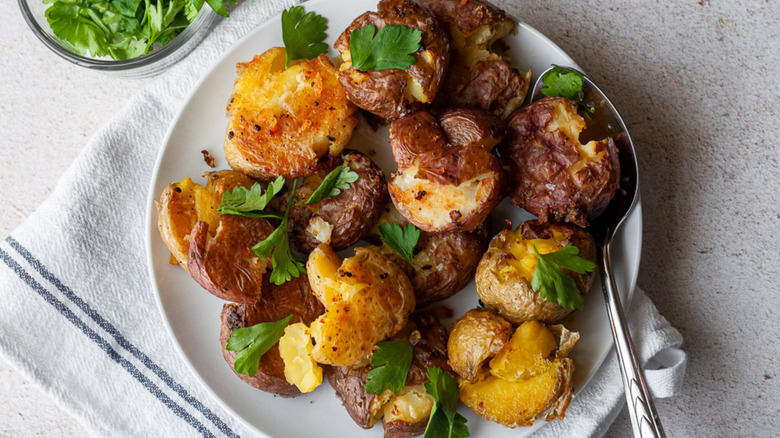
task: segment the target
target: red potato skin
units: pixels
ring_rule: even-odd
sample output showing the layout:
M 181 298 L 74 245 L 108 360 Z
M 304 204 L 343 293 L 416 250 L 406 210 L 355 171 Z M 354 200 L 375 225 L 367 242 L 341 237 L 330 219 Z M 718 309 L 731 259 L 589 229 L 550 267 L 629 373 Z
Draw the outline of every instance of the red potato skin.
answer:
M 323 178 L 330 172 L 345 161 L 352 163 L 359 178 L 351 186 L 332 198 L 325 199 L 311 206 L 293 205 L 290 211 L 290 235 L 293 246 L 297 251 L 308 254 L 316 248 L 321 242 L 306 230 L 312 217 L 316 214 L 334 226 L 330 246 L 336 251 L 344 249 L 356 243 L 369 232 L 381 215 L 383 208 L 389 200 L 386 182 L 382 170 L 365 154 L 351 150 L 345 150 L 340 157 L 331 157 L 326 161 L 322 162 L 317 173 Z M 282 198 L 280 210 L 285 210 L 290 195 L 286 193 Z M 298 198 L 302 204 L 306 199 Z
M 290 324 L 301 322 L 308 325 L 319 315 L 324 312 L 324 308 L 313 294 L 306 277 L 302 276 L 293 279 L 281 285 L 274 285 L 266 282 L 264 286 L 265 291 L 260 300 L 252 304 L 224 304 L 221 316 L 221 325 L 220 342 L 224 358 L 233 371 L 237 352 L 226 350 L 226 343 L 234 330 L 254 325 L 263 322 L 277 321 L 293 314 Z M 294 397 L 301 394 L 297 387 L 287 382 L 284 375 L 284 363 L 280 356 L 277 343 L 261 357 L 257 375 L 251 377 L 247 374 L 236 374 L 242 380 L 253 387 L 284 397 Z
M 261 296 L 263 287 L 262 282 L 265 270 L 258 257 L 252 250 L 252 246 L 268 237 L 276 228 L 265 218 L 252 218 L 227 214 L 219 214 L 219 225 L 216 233 L 212 238 L 208 232 L 208 223 L 202 221 L 197 223 L 191 232 L 188 259 L 188 269 L 193 279 L 212 294 L 224 300 L 249 304 L 256 302 Z
M 430 232 L 459 231 L 472 231 L 478 227 L 503 197 L 506 177 L 500 162 L 491 151 L 504 137 L 507 129 L 502 122 L 486 112 L 475 109 L 453 109 L 445 112 L 438 117 L 425 111 L 420 111 L 394 121 L 390 129 L 393 154 L 399 169 L 391 178 L 389 189 L 394 205 L 405 218 L 422 230 Z M 414 211 L 431 207 L 416 199 L 408 199 L 408 195 L 394 185 L 401 172 L 414 164 L 418 165 L 415 178 L 427 180 L 442 186 L 456 186 L 485 174 L 490 175 L 479 181 L 478 198 L 479 209 L 463 215 L 459 209 L 439 212 L 440 215 L 448 215 L 451 222 L 442 228 L 416 219 Z
M 445 23 L 457 26 L 460 31 L 466 36 L 471 35 L 479 27 L 510 20 L 506 12 L 487 1 L 481 0 L 415 0 L 420 4 L 430 9 L 439 20 Z
M 409 342 L 414 346 L 412 362 L 405 386 L 420 385 L 427 381 L 427 367 L 438 367 L 455 377 L 447 361 L 446 351 L 448 336 L 446 328 L 432 314 L 412 315 L 406 328 L 392 339 Z M 371 403 L 377 396 L 365 392 L 366 375 L 373 367 L 369 365 L 348 367 L 326 367 L 324 374 L 356 424 L 365 429 L 371 428 Z M 424 431 L 426 423 L 412 424 L 390 421 L 385 426 L 385 438 L 394 438 L 411 437 L 418 435 Z M 415 331 L 419 335 L 412 335 Z
M 443 87 L 442 96 L 447 96 L 440 102 L 436 102 L 448 107 L 468 107 L 481 109 L 500 117 L 512 110 L 507 108 L 512 98 L 525 97 L 529 85 L 516 69 L 510 66 L 505 60 L 497 60 L 482 61 L 472 66 L 464 68 L 452 69 L 451 73 L 447 78 Z
M 596 145 L 596 151 L 604 154 L 600 160 L 589 162 L 571 176 L 569 170 L 580 158 L 577 143 L 558 130 L 549 133 L 544 129 L 552 121 L 555 105 L 567 107 L 569 112 L 576 113 L 576 102 L 557 97 L 547 97 L 515 111 L 508 119 L 511 132 L 506 149 L 513 180 L 510 195 L 514 204 L 521 207 L 538 216 L 540 222 L 570 222 L 583 227 L 604 212 L 619 186 L 620 168 L 617 147 L 612 139 L 603 140 Z
M 420 44 L 423 50 L 429 50 L 433 55 L 433 64 L 429 65 L 418 60 L 408 70 L 391 69 L 363 72 L 351 67 L 341 70 L 339 78 L 349 100 L 359 107 L 385 120 L 393 120 L 410 113 L 422 107 L 423 103 L 405 98 L 404 91 L 411 77 L 420 83 L 424 94 L 433 102 L 442 85 L 450 59 L 450 44 L 445 32 L 440 26 L 434 15 L 427 9 L 410 0 L 382 0 L 377 7 L 377 12 L 367 12 L 357 17 L 347 29 L 342 33 L 334 44 L 334 48 L 343 53 L 349 53 L 349 44 L 352 31 L 373 23 L 377 30 L 387 25 L 401 25 L 422 31 Z

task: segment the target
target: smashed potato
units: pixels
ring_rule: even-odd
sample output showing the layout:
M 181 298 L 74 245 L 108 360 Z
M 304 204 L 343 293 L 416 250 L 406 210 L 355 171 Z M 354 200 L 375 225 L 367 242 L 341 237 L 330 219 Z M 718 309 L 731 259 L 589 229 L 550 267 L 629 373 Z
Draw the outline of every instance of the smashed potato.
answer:
M 449 363 L 455 373 L 468 380 L 474 380 L 482 370 L 484 363 L 503 349 L 513 333 L 512 325 L 508 321 L 486 309 L 472 309 L 462 316 L 453 327 L 448 347 Z
M 509 65 L 508 59 L 495 52 L 493 48 L 495 43 L 515 29 L 515 24 L 506 13 L 486 0 L 417 0 L 421 4 L 429 8 L 448 31 L 452 43 L 453 60 L 441 93 L 442 98 L 437 103 L 444 107 L 473 107 L 488 111 L 503 119 L 507 117 L 523 103 L 529 87 L 531 71 L 521 72 Z
M 499 161 L 490 151 L 504 138 L 505 129 L 502 123 L 487 113 L 474 109 L 449 110 L 437 118 L 428 112 L 420 111 L 392 122 L 390 130 L 393 154 L 399 168 L 391 177 L 388 187 L 394 204 L 400 213 L 410 222 L 422 230 L 430 232 L 456 231 L 471 231 L 477 228 L 503 197 L 502 188 L 505 177 Z
M 234 372 L 235 358 L 238 352 L 226 350 L 226 343 L 234 330 L 265 322 L 277 321 L 293 314 L 288 329 L 299 324 L 308 324 L 323 312 L 324 308 L 312 293 L 308 280 L 304 277 L 293 278 L 282 285 L 270 284 L 266 278 L 264 282 L 264 292 L 261 298 L 253 304 L 224 304 L 221 316 L 221 327 L 220 342 L 224 358 Z M 251 377 L 247 374 L 237 374 L 239 378 L 248 384 L 261 390 L 285 397 L 294 397 L 302 393 L 285 379 L 285 365 L 280 354 L 281 343 L 272 347 L 261 357 L 257 374 Z
M 339 157 L 333 157 L 326 163 L 321 163 L 321 169 L 315 174 L 305 178 L 296 195 L 298 202 L 293 204 L 290 211 L 290 237 L 295 249 L 301 252 L 309 253 L 322 243 L 328 244 L 336 251 L 344 249 L 354 244 L 369 232 L 382 213 L 382 209 L 389 199 L 386 183 L 382 170 L 366 154 L 346 149 Z M 345 162 L 351 171 L 358 175 L 358 179 L 335 196 L 310 205 L 303 205 L 320 185 L 328 173 Z M 284 195 L 280 209 L 285 209 L 289 195 Z
M 376 12 L 367 12 L 357 17 L 335 42 L 334 47 L 341 52 L 343 63 L 340 68 L 339 79 L 350 101 L 359 107 L 386 120 L 392 120 L 410 113 L 420 108 L 424 104 L 432 102 L 439 92 L 449 60 L 449 42 L 445 33 L 429 10 L 410 0 L 384 0 L 379 2 Z M 352 31 L 362 28 L 368 25 L 374 25 L 377 31 L 387 25 L 402 25 L 422 32 L 419 50 L 412 55 L 418 60 L 407 70 L 391 69 L 371 71 L 360 71 L 352 66 L 350 51 L 350 39 Z
M 373 367 L 366 362 L 347 367 L 327 367 L 326 376 L 352 418 L 361 428 L 370 428 L 382 418 L 384 425 L 384 437 L 389 438 L 399 438 L 415 436 L 423 432 L 435 401 L 426 391 L 423 385 L 427 380 L 427 367 L 437 367 L 452 374 L 447 362 L 447 330 L 432 314 L 419 314 L 411 317 L 402 331 L 393 336 L 393 340 L 409 343 L 413 348 L 413 357 L 405 385 L 398 393 L 394 394 L 388 389 L 379 396 L 365 392 L 366 375 Z
M 570 243 L 579 249 L 579 256 L 591 261 L 596 262 L 596 244 L 594 238 L 586 231 L 574 226 L 563 224 L 541 224 L 536 221 L 529 221 L 523 223 L 514 230 L 506 229 L 497 234 L 491 241 L 478 266 L 475 280 L 477 292 L 485 306 L 496 311 L 508 320 L 516 324 L 529 320 L 537 320 L 547 323 L 557 322 L 569 315 L 573 310 L 562 306 L 556 302 L 549 302 L 530 287 L 538 259 L 532 248 L 536 247 L 541 255 L 556 251 Z M 584 297 L 590 289 L 594 278 L 594 272 L 581 274 L 568 270 L 564 270 L 573 280 Z
M 531 426 L 537 417 L 547 421 L 564 418 L 566 409 L 573 395 L 572 378 L 574 367 L 573 362 L 567 356 L 579 337 L 577 333 L 570 332 L 560 325 L 549 328 L 536 321 L 527 321 L 517 328 L 512 336 L 487 364 L 483 363 L 482 367 L 470 381 L 466 376 L 459 376 L 460 401 L 478 415 L 507 427 Z M 462 320 L 455 322 L 448 344 L 448 349 L 459 348 L 467 349 L 475 337 L 495 338 L 499 334 L 491 333 L 490 325 L 476 330 L 472 316 L 468 327 L 458 327 Z M 482 345 L 489 343 L 483 340 Z
M 196 223 L 202 221 L 208 224 L 209 234 L 213 236 L 216 232 L 219 221 L 217 209 L 221 201 L 222 195 L 225 191 L 232 191 L 235 187 L 240 186 L 249 188 L 254 184 L 253 180 L 239 172 L 227 170 L 205 173 L 207 180 L 205 187 L 195 183 L 188 177 L 176 183 L 172 183 L 165 188 L 160 196 L 159 202 L 155 202 L 158 213 L 158 228 L 163 241 L 171 252 L 173 259 L 187 271 L 187 256 L 189 249 L 189 237 Z
M 285 70 L 285 48 L 275 47 L 256 57 L 251 62 L 238 64 L 238 74 L 227 109 L 229 117 L 224 148 L 227 160 L 231 167 L 256 178 L 269 179 L 281 175 L 287 178 L 306 176 L 315 172 L 318 160 L 327 154 L 338 155 L 348 142 L 357 123 L 356 108 L 347 98 L 338 81 L 338 72 L 325 54 L 313 59 L 294 62 Z
M 620 167 L 617 149 L 613 140 L 591 141 L 584 145 L 579 142 L 579 134 L 585 127 L 585 120 L 577 114 L 577 104 L 570 100 L 558 97 L 547 97 L 515 111 L 508 120 L 511 131 L 506 154 L 512 171 L 513 179 L 510 195 L 514 204 L 521 207 L 538 216 L 540 222 L 570 222 L 583 227 L 604 212 L 619 186 Z
M 310 355 L 319 363 L 340 366 L 349 366 L 371 353 L 374 346 L 402 329 L 415 306 L 414 292 L 407 276 L 397 265 L 379 253 L 369 248 L 356 248 L 355 255 L 342 261 L 329 246 L 322 244 L 310 254 L 306 267 L 313 292 L 327 310 L 309 326 L 315 345 Z

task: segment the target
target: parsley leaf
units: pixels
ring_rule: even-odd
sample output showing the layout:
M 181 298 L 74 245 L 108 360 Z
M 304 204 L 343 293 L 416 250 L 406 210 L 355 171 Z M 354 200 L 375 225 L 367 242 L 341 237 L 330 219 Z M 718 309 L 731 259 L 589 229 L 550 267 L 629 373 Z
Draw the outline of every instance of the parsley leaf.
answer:
M 358 70 L 365 71 L 397 68 L 406 70 L 417 61 L 412 54 L 421 48 L 420 42 L 422 33 L 419 29 L 414 29 L 399 25 L 384 26 L 377 33 L 374 25 L 369 24 L 362 28 L 353 30 L 350 36 L 350 55 L 353 67 Z
M 420 230 L 412 224 L 408 224 L 403 227 L 396 223 L 384 223 L 378 227 L 380 235 L 381 241 L 400 254 L 404 258 L 410 262 L 413 262 L 414 251 L 420 236 Z
M 457 383 L 454 378 L 437 367 L 428 367 L 427 372 L 428 381 L 424 384 L 427 393 L 431 395 L 435 400 L 423 438 L 465 438 L 470 436 L 465 417 L 457 413 L 457 408 L 459 396 L 459 391 Z
M 313 12 L 305 13 L 303 6 L 294 6 L 282 12 L 281 18 L 282 32 L 282 36 L 286 51 L 286 67 L 289 68 L 290 61 L 303 58 L 312 59 L 320 55 L 328 52 L 328 45 L 322 41 L 326 39 L 327 22 L 326 18 Z
M 572 277 L 564 272 L 563 268 L 568 269 L 581 274 L 592 271 L 597 267 L 593 262 L 578 256 L 580 249 L 568 242 L 562 249 L 546 254 L 540 254 L 534 245 L 533 249 L 537 256 L 537 263 L 531 283 L 532 289 L 539 292 L 541 296 L 550 302 L 558 302 L 561 306 L 576 309 L 582 309 L 584 300 Z
M 378 344 L 379 349 L 373 354 L 371 364 L 376 367 L 371 370 L 367 374 L 368 380 L 365 385 L 366 392 L 381 395 L 389 386 L 393 393 L 397 393 L 404 387 L 411 364 L 413 355 L 413 347 L 405 342 L 395 341 L 386 341 Z
M 287 209 L 280 225 L 264 240 L 253 246 L 252 249 L 258 257 L 266 259 L 271 255 L 272 267 L 272 271 L 269 279 L 272 284 L 280 285 L 288 281 L 293 277 L 297 277 L 302 273 L 306 273 L 305 265 L 292 254 L 289 245 L 289 237 L 287 232 L 289 215 L 297 187 L 297 180 L 294 181 L 288 204 Z
M 582 93 L 584 81 L 584 76 L 575 70 L 555 65 L 554 68 L 547 72 L 542 78 L 544 86 L 540 91 L 546 96 L 562 97 L 576 101 L 579 107 L 591 113 L 595 113 L 595 108 L 585 105 L 582 99 Z
M 248 327 L 240 328 L 233 331 L 226 345 L 226 350 L 239 352 L 235 358 L 234 368 L 238 374 L 242 374 L 247 373 L 251 378 L 258 372 L 260 358 L 272 347 L 276 344 L 283 335 L 285 329 L 294 315 L 291 314 L 284 319 L 274 322 L 267 322 L 261 323 Z
M 280 215 L 263 211 L 274 196 L 278 194 L 284 186 L 285 179 L 281 176 L 269 184 L 267 189 L 264 193 L 262 187 L 259 183 L 255 183 L 250 189 L 240 186 L 235 187 L 232 191 L 225 191 L 222 196 L 220 204 L 218 208 L 218 213 L 223 213 L 253 217 L 273 217 L 279 219 L 283 218 Z
M 93 20 L 88 13 L 89 8 L 84 8 L 77 4 L 70 4 L 63 2 L 56 2 L 45 11 L 46 18 L 55 36 L 67 44 L 76 53 L 80 55 L 90 55 L 96 57 L 102 57 L 109 53 L 107 36 Z
M 341 166 L 337 167 L 325 177 L 318 188 L 314 191 L 310 197 L 303 205 L 310 205 L 319 202 L 324 199 L 330 198 L 339 195 L 342 189 L 347 190 L 353 182 L 359 178 L 358 174 L 353 171 L 345 163 Z

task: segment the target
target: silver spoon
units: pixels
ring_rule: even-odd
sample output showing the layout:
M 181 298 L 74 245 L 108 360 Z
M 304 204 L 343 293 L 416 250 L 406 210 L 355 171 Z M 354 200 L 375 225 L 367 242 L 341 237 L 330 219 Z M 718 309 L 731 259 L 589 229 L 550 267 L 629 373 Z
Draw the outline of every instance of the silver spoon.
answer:
M 584 73 L 583 102 L 594 104 L 595 111 L 581 135 L 582 142 L 612 137 L 618 147 L 621 170 L 620 187 L 606 212 L 594 221 L 588 229 L 598 241 L 599 267 L 606 305 L 624 385 L 629 412 L 635 437 L 666 437 L 648 389 L 632 343 L 612 269 L 612 243 L 617 231 L 634 208 L 639 198 L 638 177 L 638 168 L 633 144 L 622 119 L 608 98 Z M 542 79 L 552 67 L 541 74 L 535 83 L 530 101 L 535 101 L 545 96 L 540 92 L 543 85 Z

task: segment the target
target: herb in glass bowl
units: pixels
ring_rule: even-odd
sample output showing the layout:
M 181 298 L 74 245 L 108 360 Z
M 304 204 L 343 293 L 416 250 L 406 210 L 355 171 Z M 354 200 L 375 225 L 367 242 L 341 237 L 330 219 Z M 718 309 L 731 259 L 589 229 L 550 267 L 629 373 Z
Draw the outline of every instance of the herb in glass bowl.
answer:
M 44 3 L 52 5 L 45 11 L 46 18 L 55 36 L 68 45 L 71 50 L 80 55 L 99 57 L 109 56 L 115 60 L 131 59 L 147 54 L 155 44 L 164 45 L 171 41 L 195 19 L 204 3 L 204 0 L 103 0 L 94 1 L 80 0 L 43 0 Z M 226 2 L 236 3 L 234 0 L 205 0 L 216 13 L 222 16 L 228 16 Z

